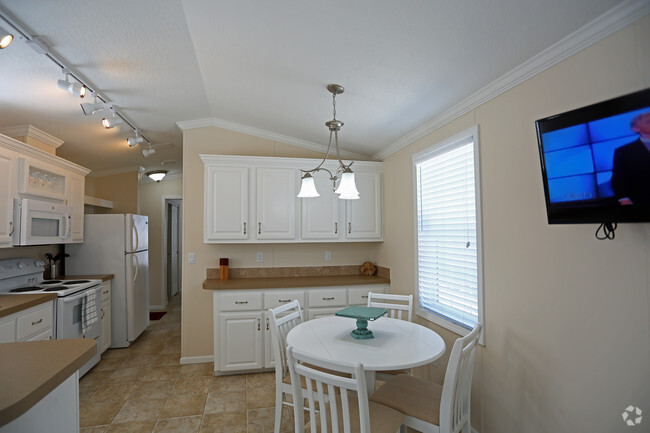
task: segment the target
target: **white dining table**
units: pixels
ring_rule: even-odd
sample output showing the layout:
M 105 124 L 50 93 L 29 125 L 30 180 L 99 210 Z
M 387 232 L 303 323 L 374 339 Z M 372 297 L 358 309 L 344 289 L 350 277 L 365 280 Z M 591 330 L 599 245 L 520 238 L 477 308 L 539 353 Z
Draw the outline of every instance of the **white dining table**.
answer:
M 288 334 L 286 338 L 287 345 L 312 357 L 332 361 L 362 364 L 366 373 L 366 384 L 370 394 L 375 390 L 375 372 L 382 371 L 404 369 L 425 365 L 438 359 L 444 354 L 446 347 L 444 341 L 437 333 L 430 329 L 412 322 L 384 317 L 368 322 L 368 329 L 373 332 L 374 339 L 354 339 L 350 332 L 356 328 L 356 320 L 349 318 L 334 316 L 328 316 L 304 322 L 294 327 Z

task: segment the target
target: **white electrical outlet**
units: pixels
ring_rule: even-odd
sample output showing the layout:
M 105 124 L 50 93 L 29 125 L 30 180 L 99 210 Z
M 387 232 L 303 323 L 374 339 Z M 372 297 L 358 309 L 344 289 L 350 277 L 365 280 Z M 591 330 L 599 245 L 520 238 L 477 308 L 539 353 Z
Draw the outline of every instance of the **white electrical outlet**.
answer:
M 332 258 L 331 251 L 326 251 L 325 254 L 325 261 L 331 261 Z
M 195 253 L 188 253 L 188 264 L 195 264 L 196 262 L 196 258 Z
M 263 254 L 262 252 L 258 252 L 256 258 L 257 263 L 263 263 Z

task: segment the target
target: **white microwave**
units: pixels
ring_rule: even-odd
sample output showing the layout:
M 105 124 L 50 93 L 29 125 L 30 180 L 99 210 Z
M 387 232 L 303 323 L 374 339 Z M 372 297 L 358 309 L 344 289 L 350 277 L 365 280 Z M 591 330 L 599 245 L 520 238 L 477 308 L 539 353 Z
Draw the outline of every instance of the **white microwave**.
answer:
M 12 244 L 21 246 L 28 245 L 36 245 L 59 244 L 71 242 L 71 232 L 73 208 L 64 204 L 32 199 L 14 199 L 14 222 L 15 226 L 12 238 Z

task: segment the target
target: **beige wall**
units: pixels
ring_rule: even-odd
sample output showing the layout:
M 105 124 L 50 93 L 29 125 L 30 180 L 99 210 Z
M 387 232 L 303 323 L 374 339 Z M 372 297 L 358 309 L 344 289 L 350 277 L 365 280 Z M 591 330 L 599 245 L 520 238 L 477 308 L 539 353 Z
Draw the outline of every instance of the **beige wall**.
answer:
M 139 176 L 139 171 L 130 172 L 99 177 L 94 178 L 92 192 L 88 190 L 87 195 L 92 195 L 97 198 L 113 201 L 113 209 L 96 208 L 95 213 L 112 214 L 139 213 L 138 200 L 139 186 L 138 188 Z
M 163 236 L 165 236 L 163 229 L 164 197 L 170 197 L 177 198 L 181 197 L 182 191 L 182 178 L 178 178 L 172 179 L 166 178 L 159 182 L 143 182 L 141 186 L 140 201 L 140 214 L 148 216 L 149 230 L 149 278 L 150 306 L 162 307 L 165 293 L 163 272 L 165 272 L 162 265 L 162 261 L 164 257 L 163 244 Z
M 415 284 L 414 265 L 412 155 L 475 124 L 479 125 L 483 211 L 484 283 L 486 344 L 477 355 L 472 406 L 472 425 L 479 433 L 542 432 L 604 432 L 627 431 L 620 414 L 629 404 L 644 408 L 644 426 L 650 406 L 650 224 L 620 224 L 614 241 L 598 241 L 594 236 L 597 225 L 547 225 L 534 120 L 650 86 L 650 15 L 641 20 L 582 51 L 387 158 L 384 168 L 385 202 L 385 241 L 377 251 L 377 263 L 391 268 L 392 292 L 411 293 Z M 443 359 L 438 368 L 420 369 L 415 373 L 441 382 L 446 365 Z M 419 318 L 419 322 L 441 332 L 450 348 L 456 336 Z
M 184 131 L 183 184 L 183 247 L 182 288 L 183 292 L 182 311 L 182 358 L 208 356 L 213 355 L 212 320 L 212 292 L 201 289 L 206 276 L 206 269 L 218 267 L 218 258 L 229 257 L 231 267 L 257 267 L 256 252 L 264 252 L 264 266 L 304 266 L 360 264 L 367 260 L 374 261 L 377 243 L 311 244 L 224 245 L 203 244 L 203 164 L 198 154 L 226 154 L 256 156 L 296 157 L 319 158 L 322 154 L 252 136 L 212 127 Z M 186 256 L 190 252 L 196 253 L 196 264 L 187 264 Z M 323 255 L 326 250 L 332 251 L 332 261 L 326 263 Z

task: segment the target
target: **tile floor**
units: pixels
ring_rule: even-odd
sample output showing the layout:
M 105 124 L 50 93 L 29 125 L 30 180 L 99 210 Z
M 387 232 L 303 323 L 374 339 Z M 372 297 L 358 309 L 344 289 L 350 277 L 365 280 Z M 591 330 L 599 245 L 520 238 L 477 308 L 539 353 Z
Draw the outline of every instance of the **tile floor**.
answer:
M 275 387 L 274 372 L 228 376 L 214 376 L 212 363 L 180 365 L 180 294 L 168 305 L 168 312 L 159 321 L 153 321 L 133 345 L 125 349 L 109 349 L 103 354 L 100 362 L 80 380 L 80 415 L 81 433 L 147 432 L 160 433 L 164 432 L 201 433 L 225 432 L 234 433 L 262 433 L 273 432 Z M 285 408 L 282 431 L 293 432 L 292 414 Z

